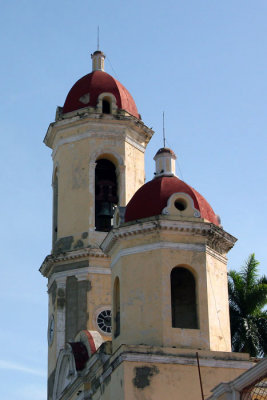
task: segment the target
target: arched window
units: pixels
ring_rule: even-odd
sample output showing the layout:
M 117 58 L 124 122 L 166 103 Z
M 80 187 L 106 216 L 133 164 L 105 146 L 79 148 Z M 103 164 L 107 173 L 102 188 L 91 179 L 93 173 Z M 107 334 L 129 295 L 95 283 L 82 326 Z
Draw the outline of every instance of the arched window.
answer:
M 196 294 L 196 290 L 195 279 L 192 273 L 188 269 L 181 267 L 174 267 L 171 272 L 171 295 L 172 317 L 172 327 L 177 328 L 194 329 L 198 329 L 197 317 Z
M 110 99 L 106 97 L 102 100 L 102 112 L 106 114 L 110 114 L 111 112 L 111 108 Z
M 120 333 L 120 282 L 118 277 L 117 276 L 114 282 L 113 301 L 113 321 L 114 337 L 116 338 Z
M 54 175 L 53 186 L 53 220 L 52 227 L 53 225 L 52 240 L 53 248 L 57 240 L 58 226 L 58 181 L 57 170 Z
M 95 176 L 95 227 L 97 231 L 108 232 L 112 226 L 112 222 L 115 206 L 118 202 L 117 193 L 117 184 L 116 169 L 113 163 L 106 159 L 100 159 L 96 161 Z

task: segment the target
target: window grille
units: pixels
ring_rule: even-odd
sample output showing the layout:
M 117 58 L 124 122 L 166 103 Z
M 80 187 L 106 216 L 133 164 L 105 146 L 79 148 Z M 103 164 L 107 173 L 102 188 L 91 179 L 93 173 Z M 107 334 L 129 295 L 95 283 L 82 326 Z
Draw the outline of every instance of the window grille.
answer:
M 267 400 L 267 372 L 265 375 L 261 377 L 256 381 L 241 391 L 240 396 L 240 400 Z

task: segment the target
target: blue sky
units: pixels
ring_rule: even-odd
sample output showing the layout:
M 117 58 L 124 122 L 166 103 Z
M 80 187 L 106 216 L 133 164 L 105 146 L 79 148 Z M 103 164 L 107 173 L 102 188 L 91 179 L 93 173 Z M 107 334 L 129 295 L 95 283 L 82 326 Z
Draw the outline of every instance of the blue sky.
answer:
M 229 1 L 199 0 L 154 2 L 150 0 L 123 1 L 53 0 L 0 0 L 0 48 L 1 52 L 0 77 L 1 180 L 2 184 L 1 231 L 0 326 L 0 377 L 1 397 L 11 400 L 42 400 L 46 399 L 47 307 L 46 280 L 37 272 L 44 258 L 51 250 L 51 175 L 52 163 L 49 149 L 42 143 L 48 124 L 53 121 L 57 104 L 62 106 L 69 90 L 76 80 L 91 71 L 90 53 L 96 50 L 96 31 L 100 24 L 100 47 L 107 55 L 106 70 L 122 82 L 133 95 L 144 122 L 156 131 L 146 153 L 146 180 L 153 178 L 154 166 L 153 156 L 162 144 L 162 111 L 165 110 L 165 127 L 168 146 L 174 150 L 178 158 L 178 175 L 204 195 L 221 218 L 224 229 L 239 239 L 235 247 L 229 254 L 229 266 L 237 269 L 252 251 L 261 262 L 261 272 L 266 271 L 266 214 L 267 192 L 266 186 L 267 66 L 267 5 L 266 1 L 233 0 Z

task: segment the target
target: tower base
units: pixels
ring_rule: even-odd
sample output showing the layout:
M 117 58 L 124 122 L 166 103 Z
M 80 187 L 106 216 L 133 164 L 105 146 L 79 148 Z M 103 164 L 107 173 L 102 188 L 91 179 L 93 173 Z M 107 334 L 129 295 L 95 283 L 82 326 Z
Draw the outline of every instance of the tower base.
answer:
M 174 399 L 179 400 L 190 399 L 201 399 L 201 389 L 196 354 L 198 352 L 204 397 L 211 395 L 211 390 L 220 383 L 232 380 L 254 365 L 250 360 L 248 354 L 204 351 L 195 349 L 167 348 L 141 345 L 135 346 L 123 345 L 113 354 L 111 350 L 111 343 L 104 343 L 90 359 L 84 370 L 78 373 L 73 381 L 67 385 L 58 399 L 75 399 L 110 400 L 114 399 L 121 400 L 151 400 Z

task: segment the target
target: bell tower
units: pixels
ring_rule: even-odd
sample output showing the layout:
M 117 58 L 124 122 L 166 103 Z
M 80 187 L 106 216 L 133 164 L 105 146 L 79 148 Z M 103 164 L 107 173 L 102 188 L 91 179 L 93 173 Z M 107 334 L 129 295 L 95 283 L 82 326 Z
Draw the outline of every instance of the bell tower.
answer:
M 227 278 L 227 254 L 237 240 L 221 228 L 220 221 L 207 201 L 195 190 L 175 176 L 175 155 L 172 150 L 165 148 L 159 150 L 154 158 L 156 162 L 155 178 L 140 188 L 127 205 L 125 215 L 125 222 L 114 228 L 104 240 L 102 247 L 111 256 L 113 297 L 113 351 L 123 344 L 141 344 L 166 347 L 177 347 L 210 351 L 231 352 Z
M 56 363 L 60 350 L 82 330 L 98 331 L 106 341 L 111 340 L 111 281 L 110 258 L 101 250 L 100 245 L 112 227 L 115 208 L 119 206 L 122 210 L 138 188 L 144 184 L 144 151 L 153 133 L 141 120 L 132 96 L 122 84 L 104 71 L 104 53 L 97 51 L 92 54 L 92 72 L 78 80 L 70 90 L 63 106 L 57 108 L 55 121 L 50 124 L 43 142 L 52 150 L 53 168 L 52 179 L 53 197 L 52 250 L 42 264 L 40 271 L 48 280 L 49 308 L 48 333 L 48 399 L 52 398 Z
M 195 399 L 208 396 L 212 388 L 229 377 L 234 378 L 252 365 L 249 361 L 248 354 L 231 353 L 227 276 L 227 253 L 234 246 L 236 239 L 221 228 L 220 220 L 204 197 L 175 175 L 175 154 L 171 149 L 161 148 L 155 156 L 156 169 L 154 178 L 139 188 L 127 205 L 123 219 L 116 218 L 115 225 L 105 238 L 101 246 L 111 258 L 112 282 L 112 350 L 111 361 L 104 365 L 98 379 L 98 386 L 91 385 L 88 398 L 97 399 L 148 399 L 159 400 L 163 398 L 181 400 L 185 398 Z M 104 391 L 112 394 L 106 397 L 101 395 Z M 105 377 L 110 374 L 109 380 Z

